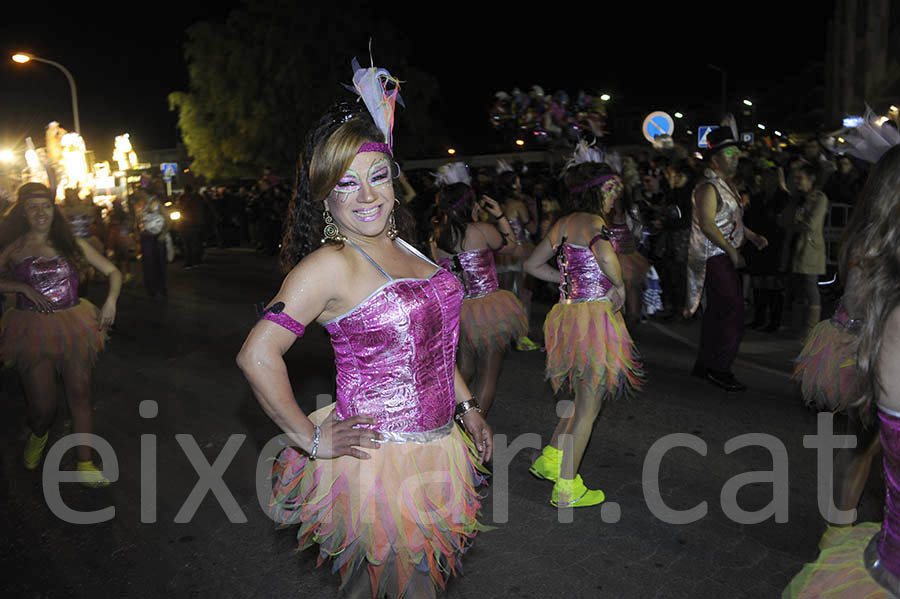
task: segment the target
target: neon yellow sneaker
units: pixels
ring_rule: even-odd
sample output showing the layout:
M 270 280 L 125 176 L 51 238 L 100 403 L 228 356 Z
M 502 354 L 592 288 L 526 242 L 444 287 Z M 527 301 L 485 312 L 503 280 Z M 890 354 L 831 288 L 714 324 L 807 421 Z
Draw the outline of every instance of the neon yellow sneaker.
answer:
M 78 473 L 78 482 L 85 486 L 93 488 L 104 487 L 109 485 L 110 481 L 103 476 L 101 472 L 91 461 L 82 462 L 78 461 L 76 469 Z
M 29 470 L 33 470 L 37 468 L 41 460 L 41 458 L 47 443 L 49 433 L 45 433 L 41 438 L 31 433 L 27 441 L 24 449 L 23 458 L 25 468 Z
M 527 336 L 523 336 L 518 339 L 516 343 L 516 349 L 519 351 L 533 351 L 539 349 L 539 346 L 531 340 Z
M 551 504 L 555 507 L 585 507 L 597 505 L 605 501 L 605 495 L 602 490 L 589 490 L 585 486 L 580 475 L 576 475 L 576 479 L 557 479 L 552 492 L 551 499 Z
M 549 445 L 544 447 L 541 455 L 537 457 L 529 469 L 529 472 L 537 478 L 554 482 L 559 478 L 562 456 L 562 451 Z

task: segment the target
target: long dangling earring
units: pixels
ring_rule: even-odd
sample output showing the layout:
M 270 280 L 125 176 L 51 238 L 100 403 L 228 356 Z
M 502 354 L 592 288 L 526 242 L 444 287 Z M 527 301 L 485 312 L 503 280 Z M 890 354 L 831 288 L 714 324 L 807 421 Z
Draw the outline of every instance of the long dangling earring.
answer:
M 329 241 L 341 243 L 345 241 L 345 237 L 340 232 L 337 225 L 334 221 L 330 211 L 326 208 L 323 214 L 325 225 L 323 232 L 324 237 L 322 238 L 321 243 Z
M 389 224 L 387 232 L 387 236 L 392 240 L 397 238 L 398 232 L 395 221 L 395 211 L 396 205 L 399 205 L 399 200 L 395 199 L 395 207 L 393 207 L 390 216 Z

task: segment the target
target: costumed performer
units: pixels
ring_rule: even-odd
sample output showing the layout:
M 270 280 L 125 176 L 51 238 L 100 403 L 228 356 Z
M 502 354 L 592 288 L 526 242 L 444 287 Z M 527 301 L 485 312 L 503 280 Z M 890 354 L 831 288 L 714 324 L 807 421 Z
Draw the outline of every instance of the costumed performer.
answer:
M 343 590 L 352 597 L 432 597 L 460 567 L 460 558 L 482 526 L 477 520 L 482 464 L 492 458 L 492 434 L 455 365 L 462 288 L 457 279 L 396 236 L 392 214 L 395 203 L 393 181 L 396 175 L 391 136 L 398 82 L 384 69 L 361 68 L 354 59 L 354 85 L 370 114 L 345 103 L 334 106 L 309 133 L 285 231 L 281 262 L 291 269 L 280 289 L 245 342 L 236 360 L 264 410 L 286 434 L 291 444 L 276 459 L 271 517 L 283 526 L 299 523 L 299 548 L 318 545 L 320 563 L 332 556 Z M 336 403 L 306 415 L 296 403 L 282 356 L 313 320 L 329 332 L 336 359 Z M 455 416 L 466 431 L 453 424 Z
M 882 523 L 869 522 L 847 527 L 828 527 L 820 543 L 820 554 L 815 562 L 807 564 L 794 578 L 782 594 L 783 598 L 891 598 L 900 596 L 900 229 L 896 224 L 900 218 L 900 146 L 895 146 L 884 154 L 872 170 L 862 194 L 867 218 L 852 246 L 858 261 L 861 324 L 853 345 L 860 384 L 859 394 L 852 404 L 865 413 L 868 409 L 877 412 L 883 456 L 886 492 Z
M 688 251 L 687 278 L 687 296 L 684 315 L 687 319 L 694 314 L 705 296 L 699 348 L 692 375 L 704 378 L 711 383 L 728 392 L 746 391 L 746 386 L 737 380 L 732 370 L 744 332 L 744 297 L 738 269 L 745 267 L 744 259 L 739 250 L 747 239 L 761 251 L 768 245 L 768 241 L 745 226 L 743 220 L 742 198 L 735 185 L 738 162 L 741 153 L 736 135 L 729 126 L 721 126 L 711 131 L 707 138 L 708 146 L 705 157 L 709 165 L 695 186 L 692 194 L 693 209 L 691 239 Z
M 496 201 L 486 195 L 477 200 L 466 165 L 459 162 L 443 166 L 435 178 L 439 185 L 438 204 L 442 220 L 435 228 L 432 250 L 434 260 L 458 277 L 463 285 L 464 293 L 460 319 L 460 335 L 457 364 L 464 379 L 479 399 L 485 418 L 493 402 L 504 356 L 511 344 L 526 335 L 528 324 L 524 308 L 514 294 L 499 287 L 494 260 L 495 253 L 517 252 L 518 246 L 506 242 L 513 234 L 506 217 Z M 477 218 L 480 211 L 485 211 L 497 221 L 498 227 Z
M 609 210 L 603 213 L 610 235 L 610 241 L 619 261 L 625 288 L 625 321 L 628 327 L 632 328 L 640 322 L 645 280 L 650 269 L 650 264 L 646 257 L 638 251 L 638 240 L 640 236 L 641 222 L 636 206 L 630 202 L 624 193 L 624 186 L 621 177 L 614 172 L 614 176 L 607 180 L 601 188 L 601 193 L 604 198 L 604 206 L 610 206 Z
M 843 284 L 843 293 L 831 318 L 819 322 L 808 336 L 805 345 L 795 361 L 794 377 L 800 384 L 804 401 L 818 409 L 847 414 L 845 434 L 856 436 L 856 447 L 838 449 L 834 463 L 834 478 L 836 489 L 835 507 L 845 513 L 856 508 L 866 485 L 873 459 L 881 449 L 872 403 L 860 404 L 862 384 L 856 365 L 856 348 L 858 333 L 862 326 L 865 298 L 859 294 L 863 288 L 860 266 L 861 244 L 877 210 L 877 202 L 884 200 L 878 195 L 885 183 L 872 174 L 859 197 L 848 224 L 842 234 L 839 256 L 839 278 Z M 900 134 L 890 126 L 883 127 L 876 122 L 877 118 L 870 110 L 866 116 L 866 125 L 862 130 L 848 134 L 843 151 L 865 161 L 876 164 L 884 149 L 900 143 Z M 890 174 L 890 169 L 883 168 L 877 172 L 883 177 Z
M 546 373 L 555 393 L 565 385 L 574 395 L 574 412 L 560 420 L 548 444 L 529 469 L 536 477 L 554 482 L 550 504 L 559 507 L 579 507 L 600 504 L 605 498 L 603 491 L 587 489 L 577 472 L 597 418 L 607 400 L 628 396 L 641 388 L 645 378 L 641 358 L 633 343 L 620 311 L 625 299 L 625 285 L 602 213 L 608 213 L 611 196 L 602 194 L 601 187 L 615 175 L 607 165 L 586 161 L 568 169 L 563 177 L 569 192 L 563 207 L 564 213 L 525 263 L 527 272 L 538 279 L 560 282 L 560 298 L 546 317 L 544 331 L 547 357 Z M 555 254 L 557 258 L 558 270 L 547 263 Z
M 107 328 L 113 324 L 121 285 L 121 273 L 86 240 L 74 237 L 67 221 L 55 205 L 52 192 L 43 184 L 31 182 L 19 187 L 17 200 L 0 225 L 0 266 L 11 273 L 11 278 L 0 278 L 0 292 L 17 294 L 17 304 L 5 313 L 0 324 L 0 360 L 17 370 L 25 390 L 31 431 L 24 450 L 24 465 L 29 470 L 37 469 L 45 448 L 57 406 L 56 376 L 61 375 L 72 420 L 72 431 L 76 433 L 92 433 L 92 408 L 90 404 L 91 373 L 99 352 L 103 347 Z M 78 296 L 79 271 L 88 265 L 109 278 L 109 292 L 101 310 Z M 109 481 L 93 462 L 91 446 L 78 445 L 76 470 L 78 481 L 89 487 L 109 485 Z
M 496 174 L 494 187 L 505 215 L 513 233 L 513 242 L 516 250 L 497 255 L 497 271 L 501 287 L 514 293 L 522 303 L 530 325 L 531 303 L 533 292 L 530 286 L 530 282 L 524 269 L 524 262 L 534 249 L 534 245 L 529 235 L 537 230 L 537 224 L 523 198 L 521 180 L 518 173 L 505 161 L 499 159 L 496 169 Z M 527 335 L 527 332 L 516 341 L 515 348 L 519 351 L 532 351 L 540 348 Z

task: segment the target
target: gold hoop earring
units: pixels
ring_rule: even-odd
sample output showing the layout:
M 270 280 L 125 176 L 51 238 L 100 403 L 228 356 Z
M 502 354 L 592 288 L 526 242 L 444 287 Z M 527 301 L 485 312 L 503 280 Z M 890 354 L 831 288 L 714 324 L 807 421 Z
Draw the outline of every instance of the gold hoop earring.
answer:
M 389 223 L 387 231 L 387 235 L 392 241 L 398 237 L 398 231 L 396 227 L 395 218 L 395 211 L 396 205 L 399 205 L 399 200 L 395 199 L 395 207 L 393 207 L 390 216 Z
M 320 243 L 333 242 L 341 243 L 345 241 L 345 237 L 340 232 L 338 227 L 328 209 L 323 212 L 323 217 L 325 224 L 323 231 L 324 236 Z

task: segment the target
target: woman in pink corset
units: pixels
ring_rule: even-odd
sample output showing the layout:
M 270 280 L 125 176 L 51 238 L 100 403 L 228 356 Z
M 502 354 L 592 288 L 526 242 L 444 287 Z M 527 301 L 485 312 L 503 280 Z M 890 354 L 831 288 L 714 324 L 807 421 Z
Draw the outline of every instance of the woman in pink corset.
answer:
M 589 507 L 605 501 L 603 490 L 586 488 L 578 470 L 597 419 L 606 401 L 631 395 L 642 387 L 645 377 L 641 358 L 625 325 L 621 312 L 626 296 L 626 286 L 605 220 L 600 214 L 608 212 L 612 196 L 603 193 L 603 186 L 614 176 L 605 164 L 586 162 L 567 170 L 564 176 L 569 191 L 564 208 L 565 212 L 553 226 L 525 263 L 527 272 L 538 279 L 560 283 L 560 299 L 545 318 L 546 374 L 555 393 L 566 386 L 574 397 L 574 411 L 560 420 L 548 444 L 529 469 L 538 478 L 554 482 L 550 504 L 559 507 Z M 558 268 L 551 267 L 547 262 L 556 255 Z
M 835 599 L 890 599 L 900 596 L 900 227 L 896 226 L 900 218 L 900 138 L 894 129 L 886 139 L 895 144 L 876 163 L 865 185 L 853 219 L 865 222 L 863 226 L 855 228 L 857 235 L 852 242 L 852 252 L 860 277 L 856 280 L 855 301 L 847 307 L 856 323 L 852 338 L 845 340 L 832 334 L 832 341 L 841 344 L 829 351 L 845 353 L 854 363 L 859 378 L 854 381 L 853 396 L 843 401 L 848 406 L 870 415 L 876 424 L 883 453 L 883 466 L 886 491 L 882 522 L 865 522 L 850 526 L 829 526 L 819 543 L 820 553 L 816 561 L 808 564 L 794 577 L 781 596 L 786 599 L 830 598 Z M 881 125 L 871 124 L 873 131 Z
M 0 324 L 0 357 L 6 366 L 14 366 L 21 378 L 25 391 L 31 429 L 24 451 L 24 466 L 31 471 L 38 467 L 48 440 L 49 430 L 55 416 L 57 396 L 56 386 L 57 376 L 61 375 L 72 419 L 73 433 L 92 433 L 92 409 L 90 403 L 91 370 L 104 343 L 106 329 L 114 322 L 122 274 L 85 239 L 74 237 L 71 228 L 55 204 L 51 190 L 39 183 L 25 183 L 18 191 L 18 198 L 0 226 L 0 267 L 12 274 L 0 280 L 0 292 L 17 294 L 16 306 L 5 313 Z M 78 297 L 79 271 L 83 272 L 88 266 L 108 277 L 110 282 L 107 298 L 101 309 Z M 92 487 L 109 485 L 109 481 L 94 464 L 90 446 L 77 446 L 77 476 L 82 484 Z
M 460 339 L 457 361 L 461 374 L 475 391 L 486 416 L 493 402 L 504 356 L 512 344 L 528 331 L 527 317 L 522 304 L 514 294 L 499 287 L 494 258 L 495 254 L 516 252 L 516 245 L 509 242 L 513 232 L 501 208 L 491 197 L 483 196 L 479 200 L 470 184 L 466 167 L 461 163 L 452 163 L 439 172 L 438 181 L 443 184 L 437 197 L 442 221 L 436 228 L 432 248 L 433 259 L 457 276 L 463 285 L 464 295 L 460 321 Z M 497 220 L 498 226 L 476 219 L 479 211 L 485 211 Z
M 236 358 L 262 407 L 293 443 L 276 460 L 272 516 L 284 526 L 299 523 L 298 541 L 301 549 L 317 543 L 321 559 L 334 558 L 334 569 L 341 572 L 341 589 L 350 597 L 433 597 L 459 569 L 460 559 L 481 526 L 477 520 L 482 466 L 492 455 L 492 434 L 454 364 L 463 291 L 458 280 L 397 237 L 393 220 L 395 166 L 391 144 L 391 126 L 396 90 L 386 86 L 396 82 L 383 70 L 355 68 L 354 82 L 372 117 L 349 104 L 338 104 L 312 130 L 303 155 L 304 163 L 288 218 L 281 259 L 291 270 Z M 284 353 L 314 320 L 330 334 L 336 360 L 336 403 L 307 415 L 296 404 L 283 358 Z

